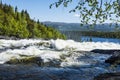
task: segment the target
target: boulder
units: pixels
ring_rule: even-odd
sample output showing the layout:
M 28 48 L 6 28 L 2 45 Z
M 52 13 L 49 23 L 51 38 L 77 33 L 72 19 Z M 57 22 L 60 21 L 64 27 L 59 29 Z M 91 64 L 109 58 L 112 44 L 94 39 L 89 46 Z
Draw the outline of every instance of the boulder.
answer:
M 116 64 L 120 64 L 120 51 L 118 52 L 114 52 L 114 53 L 111 57 L 106 60 L 105 59 L 105 63 Z

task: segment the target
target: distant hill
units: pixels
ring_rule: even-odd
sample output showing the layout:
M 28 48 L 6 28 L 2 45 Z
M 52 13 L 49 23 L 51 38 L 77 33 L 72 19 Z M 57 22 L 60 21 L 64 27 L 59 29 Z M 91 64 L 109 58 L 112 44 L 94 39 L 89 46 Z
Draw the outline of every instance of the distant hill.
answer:
M 76 41 L 81 41 L 80 37 L 83 36 L 91 36 L 95 37 L 110 38 L 115 38 L 120 39 L 120 25 L 114 24 L 111 25 L 106 23 L 107 24 L 97 24 L 96 26 L 92 27 L 90 25 L 86 25 L 82 26 L 78 23 L 68 23 L 56 22 L 52 22 L 46 21 L 48 22 L 44 22 L 42 23 L 48 26 L 50 26 L 58 30 L 62 33 L 68 38 L 66 39 L 72 39 Z
M 57 22 L 53 22 L 47 21 L 42 23 L 48 26 L 52 26 L 52 27 L 61 31 L 100 31 L 109 32 L 114 31 L 118 30 L 116 31 L 120 30 L 120 27 L 116 27 L 116 24 L 113 24 L 111 25 L 107 23 L 103 24 L 96 24 L 96 26 L 92 27 L 89 25 L 87 25 L 81 26 L 80 23 L 69 23 Z M 118 26 L 120 26 L 119 24 Z
M 16 6 L 15 9 L 10 5 L 4 4 L 1 2 L 0 5 L 0 36 L 6 36 L 20 38 L 36 38 L 51 39 L 51 38 L 53 39 L 60 38 L 65 39 L 65 36 L 58 31 L 52 28 L 53 27 L 46 26 L 40 22 L 38 21 L 40 20 L 36 21 L 30 18 L 30 16 L 28 12 L 26 11 L 28 10 L 21 10 L 23 11 L 19 12 Z

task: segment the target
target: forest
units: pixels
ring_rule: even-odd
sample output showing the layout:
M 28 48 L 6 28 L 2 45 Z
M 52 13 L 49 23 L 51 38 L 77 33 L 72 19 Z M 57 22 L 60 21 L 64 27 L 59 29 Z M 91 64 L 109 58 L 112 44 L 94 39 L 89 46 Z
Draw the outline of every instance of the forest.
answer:
M 1 1 L 0 6 L 0 35 L 5 36 L 21 38 L 36 38 L 51 39 L 57 39 L 55 38 L 65 39 L 65 35 L 61 34 L 60 32 L 56 30 L 51 27 L 47 26 L 43 24 L 38 20 L 38 21 L 33 20 L 35 19 L 31 19 L 29 13 L 28 14 L 27 10 L 18 11 L 18 8 L 17 7 L 13 8 L 11 5 L 3 4 Z

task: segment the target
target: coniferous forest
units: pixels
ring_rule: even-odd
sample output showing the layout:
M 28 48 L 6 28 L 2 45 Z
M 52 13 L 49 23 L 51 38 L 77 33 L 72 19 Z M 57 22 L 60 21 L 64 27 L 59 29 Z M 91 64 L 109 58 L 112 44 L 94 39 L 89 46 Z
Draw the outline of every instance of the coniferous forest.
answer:
M 0 6 L 0 35 L 5 36 L 21 38 L 37 38 L 50 39 L 54 39 L 58 38 L 65 39 L 65 36 L 58 31 L 50 27 L 45 25 L 38 21 L 36 21 L 30 18 L 30 16 L 28 12 L 26 11 L 28 10 L 23 10 L 20 12 L 19 12 L 17 7 L 15 7 L 15 10 L 11 5 L 3 4 L 1 1 Z

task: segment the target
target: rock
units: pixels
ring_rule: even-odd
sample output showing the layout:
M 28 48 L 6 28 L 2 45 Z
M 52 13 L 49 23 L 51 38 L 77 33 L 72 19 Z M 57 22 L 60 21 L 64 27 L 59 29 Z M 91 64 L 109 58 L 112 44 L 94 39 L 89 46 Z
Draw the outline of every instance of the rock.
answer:
M 114 53 L 111 57 L 106 60 L 105 59 L 105 63 L 116 64 L 120 64 L 120 51 L 118 52 L 114 52 Z
M 106 50 L 98 49 L 94 49 L 96 50 L 92 50 L 91 52 L 104 54 L 114 54 L 116 52 L 120 52 L 120 50 L 113 50 L 115 49 L 111 50 Z
M 61 61 L 59 60 L 49 60 L 49 62 L 44 62 L 40 57 L 36 57 L 24 56 L 23 54 L 24 58 L 19 59 L 15 58 L 12 59 L 6 62 L 5 64 L 12 64 L 16 65 L 20 64 L 25 65 L 37 65 L 41 67 L 60 67 Z M 21 56 L 22 56 L 22 55 L 21 55 Z
M 101 74 L 95 77 L 94 80 L 120 80 L 120 72 L 116 72 L 118 73 L 107 73 Z
M 19 59 L 15 58 L 14 58 L 6 62 L 6 64 L 36 64 L 40 66 L 41 66 L 43 61 L 42 60 L 40 57 L 26 57 L 24 58 Z
M 112 54 L 112 56 L 106 60 L 105 59 L 105 63 L 116 64 L 114 65 L 119 64 L 120 64 L 120 50 L 106 50 L 94 49 L 96 50 L 92 50 L 91 52 L 105 54 Z

